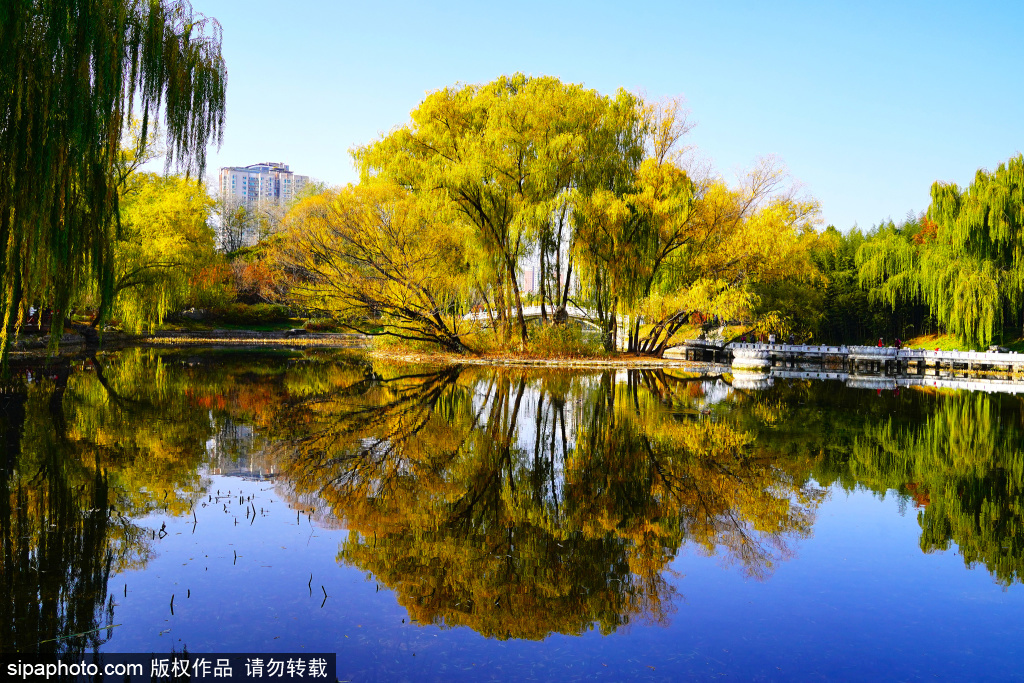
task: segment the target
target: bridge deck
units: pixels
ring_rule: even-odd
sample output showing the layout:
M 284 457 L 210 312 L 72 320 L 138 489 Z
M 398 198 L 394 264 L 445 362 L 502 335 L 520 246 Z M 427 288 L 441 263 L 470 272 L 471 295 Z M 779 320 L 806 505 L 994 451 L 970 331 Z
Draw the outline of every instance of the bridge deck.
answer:
M 950 351 L 852 345 L 848 346 L 770 344 L 748 343 L 733 343 L 724 347 L 732 352 L 734 357 L 739 356 L 763 354 L 787 357 L 806 357 L 813 360 L 828 357 L 875 361 L 896 361 L 913 363 L 923 361 L 929 363 L 995 365 L 1024 365 L 1024 355 L 1015 352 L 1003 353 L 994 352 Z
M 851 345 L 832 345 L 733 343 L 725 345 L 704 340 L 687 340 L 680 354 L 688 360 L 714 360 L 731 363 L 737 370 L 760 372 L 803 369 L 800 366 L 815 365 L 823 372 L 840 370 L 849 377 L 849 382 L 873 382 L 872 377 L 893 377 L 960 376 L 966 379 L 996 378 L 1019 383 L 1024 382 L 1024 354 L 1012 352 L 1002 353 L 995 352 L 951 351 Z
M 831 346 L 807 344 L 751 344 L 733 343 L 725 346 L 734 353 L 738 351 L 759 351 L 800 355 L 842 355 L 850 357 L 903 359 L 914 360 L 923 358 L 930 359 L 954 360 L 958 362 L 990 362 L 990 364 L 1008 364 L 1008 362 L 1024 362 L 1024 353 L 998 353 L 990 351 L 951 351 L 931 350 L 923 348 L 897 348 L 893 346 Z M 694 346 L 700 344 L 693 339 Z M 687 345 L 691 344 L 691 340 L 687 340 Z

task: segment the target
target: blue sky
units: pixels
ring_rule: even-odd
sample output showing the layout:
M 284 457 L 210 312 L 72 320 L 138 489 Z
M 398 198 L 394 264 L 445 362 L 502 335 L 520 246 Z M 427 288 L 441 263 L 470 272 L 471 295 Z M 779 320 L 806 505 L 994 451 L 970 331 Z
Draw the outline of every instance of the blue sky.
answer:
M 939 180 L 968 184 L 979 167 L 992 168 L 1024 149 L 1024 2 L 692 2 L 634 3 L 580 2 L 452 3 L 231 0 L 191 0 L 196 11 L 218 18 L 224 29 L 224 52 L 229 72 L 227 122 L 223 147 L 210 151 L 209 168 L 281 160 L 297 171 L 337 185 L 357 179 L 348 150 L 406 121 L 425 93 L 457 82 L 480 83 L 511 72 L 552 75 L 608 93 L 620 87 L 652 97 L 683 95 L 697 124 L 688 141 L 728 179 L 763 155 L 776 155 L 822 205 L 824 221 L 845 230 L 856 223 L 863 227 L 928 208 L 930 183 Z

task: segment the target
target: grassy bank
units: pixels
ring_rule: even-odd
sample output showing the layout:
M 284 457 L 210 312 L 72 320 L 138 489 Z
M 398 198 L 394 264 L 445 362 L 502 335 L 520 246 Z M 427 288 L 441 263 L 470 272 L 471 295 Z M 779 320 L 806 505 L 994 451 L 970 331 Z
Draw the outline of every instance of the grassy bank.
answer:
M 985 351 L 988 347 L 966 345 L 959 341 L 955 335 L 947 334 L 943 335 L 921 335 L 908 340 L 903 344 L 907 348 L 947 351 Z M 1014 352 L 1024 352 L 1024 339 L 1019 338 L 998 345 Z

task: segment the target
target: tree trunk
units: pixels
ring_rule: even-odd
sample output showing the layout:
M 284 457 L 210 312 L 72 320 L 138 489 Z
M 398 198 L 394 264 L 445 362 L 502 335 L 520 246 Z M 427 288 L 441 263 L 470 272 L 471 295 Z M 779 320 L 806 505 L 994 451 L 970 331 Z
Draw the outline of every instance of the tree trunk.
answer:
M 668 343 L 677 331 L 688 321 L 690 316 L 690 312 L 679 312 L 667 318 L 662 320 L 655 324 L 647 337 L 639 341 L 637 354 L 661 358 L 668 347 Z
M 634 317 L 630 317 L 628 337 L 628 351 L 632 353 L 638 353 L 641 351 L 639 338 L 642 316 L 638 315 Z
M 572 259 L 567 257 L 567 268 L 563 291 L 559 304 L 561 308 L 566 308 L 569 298 L 570 286 L 572 271 Z
M 504 275 L 499 272 L 495 289 L 495 308 L 497 312 L 497 318 L 499 322 L 504 323 L 507 319 L 507 312 L 508 308 L 505 301 L 504 282 Z
M 614 297 L 612 301 L 612 305 L 609 311 L 608 321 L 607 326 L 610 328 L 607 336 L 608 340 L 606 347 L 606 351 L 613 351 L 617 350 L 617 334 L 618 330 L 617 309 L 618 298 Z
M 511 282 L 513 296 L 516 308 L 516 313 L 520 329 L 521 342 L 525 345 L 528 339 L 528 332 L 525 321 L 519 287 L 517 282 L 515 268 L 516 264 L 512 261 L 510 257 L 506 256 L 506 260 L 507 274 Z
M 561 224 L 559 230 L 559 238 L 556 246 L 555 261 L 555 270 L 553 282 L 552 306 L 556 308 L 560 307 L 562 302 L 560 301 L 561 285 Z
M 528 340 L 528 331 L 526 325 L 520 293 L 518 284 L 513 277 L 512 284 L 517 316 L 520 329 L 522 343 L 525 345 Z
M 545 304 L 546 290 L 546 279 L 545 246 L 544 241 L 542 238 L 540 249 L 540 301 L 541 319 L 546 323 L 548 320 Z

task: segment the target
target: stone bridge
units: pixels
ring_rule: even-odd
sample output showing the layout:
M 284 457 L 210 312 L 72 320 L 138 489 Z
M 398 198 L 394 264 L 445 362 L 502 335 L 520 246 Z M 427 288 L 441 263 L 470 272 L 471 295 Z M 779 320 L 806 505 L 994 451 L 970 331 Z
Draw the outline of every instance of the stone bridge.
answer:
M 923 349 L 898 349 L 894 347 L 806 345 L 735 343 L 723 348 L 731 357 L 731 364 L 736 370 L 767 371 L 773 369 L 796 369 L 811 364 L 824 368 L 839 369 L 851 375 L 908 375 L 922 377 L 927 375 L 971 378 L 985 376 L 1005 377 L 1017 381 L 1024 381 L 1024 354 L 1013 353 L 927 350 Z
M 581 308 L 570 304 L 566 309 L 569 320 L 578 323 L 582 327 L 596 331 L 600 331 L 596 312 Z M 525 320 L 532 321 L 541 319 L 541 308 L 538 304 L 534 306 L 524 306 L 523 313 Z M 489 323 L 491 319 L 487 310 L 478 310 L 463 316 L 463 320 L 474 320 Z M 554 311 L 550 307 L 545 308 L 550 319 Z

